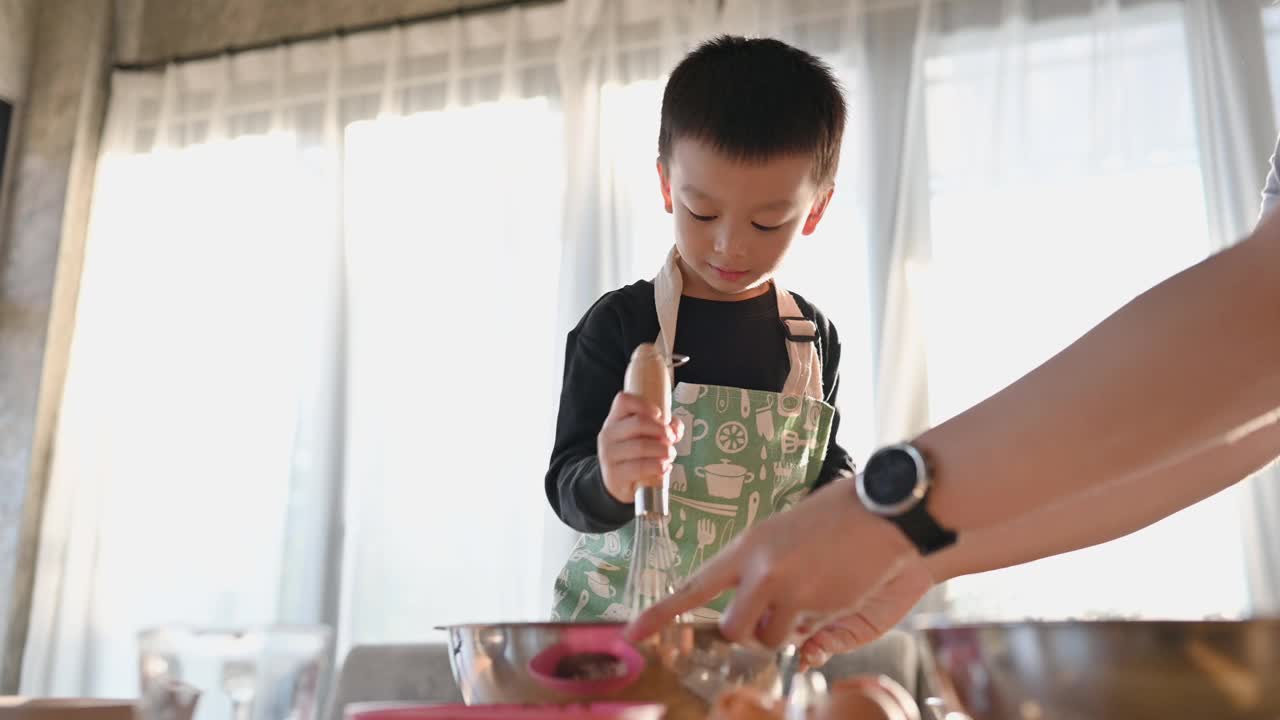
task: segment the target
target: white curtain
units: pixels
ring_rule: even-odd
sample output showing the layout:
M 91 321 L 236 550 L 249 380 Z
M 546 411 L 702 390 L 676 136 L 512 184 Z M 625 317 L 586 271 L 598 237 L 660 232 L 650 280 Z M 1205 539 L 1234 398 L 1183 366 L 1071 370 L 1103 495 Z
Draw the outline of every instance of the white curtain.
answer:
M 410 44 L 413 52 L 451 54 L 443 110 L 361 123 L 348 129 L 345 232 L 350 279 L 350 388 L 347 412 L 346 514 L 348 518 L 339 609 L 341 636 L 355 643 L 433 639 L 435 624 L 543 617 L 537 576 L 545 501 L 538 469 L 546 464 L 548 413 L 556 398 L 552 365 L 561 230 L 560 203 L 564 181 L 562 120 L 556 93 L 555 44 L 559 16 L 543 8 L 425 26 Z
M 1260 179 L 1268 172 L 1261 159 L 1267 155 L 1264 143 L 1280 133 L 1280 110 L 1276 107 L 1280 99 L 1280 7 L 1269 1 L 1261 0 L 1263 23 L 1248 24 L 1246 9 L 1234 7 L 1218 9 L 1238 14 L 1245 13 L 1245 22 L 1238 19 L 1227 27 L 1226 42 L 1242 44 L 1242 52 L 1231 48 L 1223 55 L 1240 58 L 1235 64 L 1223 63 L 1225 70 L 1232 73 L 1232 87 L 1236 89 L 1237 112 L 1251 119 L 1242 142 L 1228 146 L 1223 160 Z M 1280 614 L 1280 529 L 1274 521 L 1280 514 L 1280 467 L 1274 464 L 1246 482 L 1245 503 L 1243 508 L 1247 567 L 1253 611 L 1259 614 Z M 1247 205 L 1238 209 L 1231 220 L 1238 225 L 1246 224 L 1255 208 Z M 1250 200 L 1258 197 L 1250 193 Z
M 263 104 L 240 102 L 241 87 L 225 81 L 250 65 L 246 58 L 171 71 L 162 78 L 119 76 L 99 168 L 65 398 L 62 406 L 39 554 L 33 613 L 22 677 L 24 694 L 114 695 L 133 689 L 135 633 L 140 626 L 171 620 L 234 623 L 292 616 L 287 599 L 313 595 L 287 587 L 302 575 L 285 548 L 307 531 L 291 527 L 289 511 L 310 513 L 323 495 L 297 497 L 294 490 L 327 483 L 324 451 L 307 412 L 333 394 L 328 371 L 332 357 L 333 264 L 339 241 L 334 214 L 333 154 L 295 130 L 306 110 L 275 104 L 273 84 L 251 87 Z
M 1219 246 L 1216 237 L 1245 231 L 1222 221 L 1222 204 L 1244 206 L 1243 197 L 1227 202 L 1205 189 L 1226 187 L 1202 141 L 1207 117 L 1218 123 L 1237 110 L 1205 104 L 1193 76 L 1209 59 L 1198 34 L 1209 32 L 1204 8 L 1193 3 L 1107 1 L 1086 3 L 1003 2 L 952 4 L 940 9 L 929 36 L 925 112 L 928 131 L 932 254 L 925 284 L 928 312 L 928 390 L 932 421 L 942 421 L 1030 370 L 1143 289 L 1202 258 Z M 1101 615 L 1184 617 L 1241 614 L 1249 609 L 1242 538 L 1237 529 L 1239 490 L 1234 488 L 1133 536 L 1096 548 L 1026 566 L 951 582 L 948 591 L 952 612 L 967 617 L 1061 617 Z
M 135 692 L 134 634 L 139 627 L 167 621 L 223 625 L 263 622 L 327 622 L 339 628 L 339 644 L 431 638 L 436 623 L 540 617 L 541 590 L 536 579 L 543 528 L 541 475 L 553 411 L 564 138 L 558 95 L 559 7 L 542 6 L 193 63 L 150 74 L 116 74 L 99 171 L 74 341 L 47 506 L 22 689 L 25 694 L 120 696 Z

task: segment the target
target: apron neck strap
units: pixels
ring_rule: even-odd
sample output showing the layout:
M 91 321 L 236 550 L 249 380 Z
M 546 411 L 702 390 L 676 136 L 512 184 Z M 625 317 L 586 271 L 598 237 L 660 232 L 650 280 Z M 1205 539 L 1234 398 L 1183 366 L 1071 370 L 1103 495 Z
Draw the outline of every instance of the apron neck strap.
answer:
M 678 311 L 683 288 L 683 281 L 679 265 L 679 254 L 674 246 L 654 281 L 655 289 L 655 304 L 659 322 L 659 332 L 656 343 L 669 360 L 674 354 L 673 346 L 676 333 Z
M 804 317 L 793 296 L 779 286 L 775 279 L 773 283 L 778 305 L 779 318 L 783 325 L 790 367 L 782 394 L 812 397 L 819 400 L 823 399 L 821 362 L 817 350 L 816 324 Z M 674 341 L 676 334 L 678 314 L 683 287 L 683 279 L 680 271 L 678 250 L 673 247 L 655 280 L 655 302 L 659 323 L 659 332 L 656 343 L 669 359 L 674 353 Z

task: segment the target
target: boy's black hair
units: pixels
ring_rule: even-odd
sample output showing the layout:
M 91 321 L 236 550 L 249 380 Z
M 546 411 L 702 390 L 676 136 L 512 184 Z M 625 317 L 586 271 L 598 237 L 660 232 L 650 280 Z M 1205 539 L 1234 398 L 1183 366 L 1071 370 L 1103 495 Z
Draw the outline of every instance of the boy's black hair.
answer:
M 670 75 L 663 95 L 659 141 L 659 161 L 668 164 L 675 139 L 688 138 L 703 141 L 725 155 L 745 161 L 761 161 L 786 153 L 813 154 L 815 180 L 829 184 L 835 176 L 846 117 L 846 106 L 840 85 L 827 65 L 811 54 L 774 39 L 749 39 L 738 36 L 722 35 L 702 44 L 682 60 Z

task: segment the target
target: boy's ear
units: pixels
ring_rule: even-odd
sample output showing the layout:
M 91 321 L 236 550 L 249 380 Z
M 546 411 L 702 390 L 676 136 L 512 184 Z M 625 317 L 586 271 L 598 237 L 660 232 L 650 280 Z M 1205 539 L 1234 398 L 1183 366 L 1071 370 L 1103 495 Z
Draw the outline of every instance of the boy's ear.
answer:
M 661 158 L 656 161 L 657 170 L 660 182 L 660 188 L 664 203 L 665 209 L 669 214 L 673 212 L 673 206 L 670 188 L 670 182 L 667 171 Z
M 805 221 L 802 231 L 802 235 L 811 235 L 817 228 L 829 204 L 834 191 L 834 185 L 830 185 L 824 190 L 819 195 L 811 207 L 809 214 Z

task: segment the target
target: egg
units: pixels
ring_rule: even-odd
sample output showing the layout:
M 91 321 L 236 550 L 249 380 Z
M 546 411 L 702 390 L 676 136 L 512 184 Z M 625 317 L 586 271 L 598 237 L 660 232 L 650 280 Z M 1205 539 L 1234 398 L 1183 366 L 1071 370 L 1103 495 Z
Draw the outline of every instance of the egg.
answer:
M 718 696 L 709 713 L 708 720 L 783 720 L 784 715 L 781 703 L 773 700 L 760 691 L 745 686 L 724 691 Z

